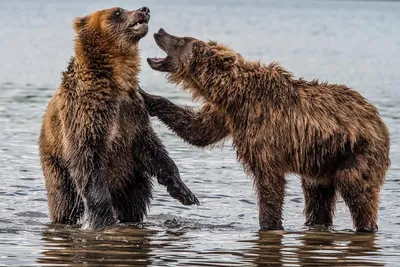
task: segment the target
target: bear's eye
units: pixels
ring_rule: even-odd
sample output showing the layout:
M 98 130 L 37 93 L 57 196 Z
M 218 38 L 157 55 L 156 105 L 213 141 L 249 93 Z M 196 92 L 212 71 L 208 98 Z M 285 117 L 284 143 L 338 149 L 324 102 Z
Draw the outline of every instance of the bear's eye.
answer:
M 121 15 L 121 11 L 120 10 L 116 10 L 114 14 L 117 18 L 118 17 Z

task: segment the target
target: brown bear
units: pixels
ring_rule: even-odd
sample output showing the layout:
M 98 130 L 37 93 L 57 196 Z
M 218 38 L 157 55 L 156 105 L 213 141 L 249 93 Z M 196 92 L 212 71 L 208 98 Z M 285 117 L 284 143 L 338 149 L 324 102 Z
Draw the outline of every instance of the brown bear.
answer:
M 154 36 L 157 45 L 168 55 L 164 58 L 149 58 L 148 62 L 152 69 L 167 73 L 169 81 L 176 84 L 182 84 L 184 89 L 189 90 L 194 98 L 204 99 L 204 105 L 200 111 L 196 111 L 175 105 L 165 98 L 141 92 L 151 114 L 156 116 L 182 138 L 191 144 L 201 147 L 210 145 L 229 136 L 232 138 L 238 159 L 244 166 L 246 172 L 254 178 L 259 207 L 259 223 L 261 229 L 282 229 L 282 207 L 284 199 L 285 175 L 290 174 L 300 175 L 305 199 L 306 226 L 331 226 L 333 217 L 337 193 L 341 195 L 350 210 L 356 231 L 365 232 L 377 231 L 379 192 L 390 164 L 389 154 L 390 144 L 389 133 L 376 108 L 357 92 L 343 85 L 294 78 L 292 74 L 276 63 L 265 65 L 258 62 L 247 62 L 242 56 L 226 46 L 212 41 L 206 42 L 190 37 L 178 37 L 171 35 L 161 29 Z
M 87 16 L 74 19 L 73 27 L 77 35 L 75 42 L 75 56 L 71 58 L 67 70 L 63 72 L 61 85 L 50 101 L 44 115 L 39 141 L 40 158 L 46 185 L 51 222 L 58 224 L 73 224 L 82 223 L 82 229 L 96 229 L 112 225 L 117 222 L 141 222 L 146 214 L 152 197 L 152 176 L 156 176 L 158 182 L 166 187 L 171 196 L 186 205 L 199 204 L 197 198 L 181 180 L 178 168 L 151 127 L 150 118 L 142 98 L 138 91 L 138 76 L 140 69 L 138 41 L 147 34 L 150 10 L 146 7 L 131 11 L 117 7 L 109 9 L 97 11 Z

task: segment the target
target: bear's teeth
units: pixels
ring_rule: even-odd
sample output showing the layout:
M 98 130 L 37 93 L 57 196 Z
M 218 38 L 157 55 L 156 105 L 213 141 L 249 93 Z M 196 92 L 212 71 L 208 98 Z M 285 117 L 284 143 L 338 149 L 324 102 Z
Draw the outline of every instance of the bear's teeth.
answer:
M 138 22 L 136 23 L 135 23 L 133 27 L 135 30 L 140 28 L 141 24 Z

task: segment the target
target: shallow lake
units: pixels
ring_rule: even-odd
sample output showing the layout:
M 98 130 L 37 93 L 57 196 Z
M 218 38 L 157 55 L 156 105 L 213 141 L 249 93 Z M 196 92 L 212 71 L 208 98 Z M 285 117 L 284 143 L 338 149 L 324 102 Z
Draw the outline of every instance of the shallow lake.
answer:
M 184 1 L 130 1 L 2 0 L 0 4 L 0 217 L 0 266 L 124 266 L 336 266 L 397 266 L 400 261 L 400 60 L 400 1 L 230 1 L 226 0 Z M 85 233 L 76 229 L 49 226 L 46 192 L 39 162 L 37 142 L 42 116 L 50 98 L 60 82 L 61 73 L 73 52 L 73 38 L 72 21 L 74 17 L 85 15 L 95 10 L 118 5 L 131 10 L 146 5 L 151 9 L 150 33 L 140 43 L 143 58 L 163 55 L 150 35 L 161 27 L 174 34 L 221 41 L 229 45 L 249 59 L 267 62 L 278 61 L 297 76 L 309 79 L 317 78 L 334 83 L 344 83 L 357 90 L 378 107 L 391 133 L 391 168 L 381 195 L 379 233 L 371 235 L 354 234 L 352 228 L 349 211 L 339 198 L 333 231 L 312 231 L 303 226 L 305 219 L 302 213 L 304 201 L 298 177 L 288 177 L 284 213 L 284 231 L 258 232 L 258 213 L 251 179 L 246 177 L 232 150 L 230 140 L 215 148 L 203 150 L 188 146 L 158 121 L 153 119 L 154 127 L 180 169 L 183 180 L 199 198 L 201 205 L 197 207 L 184 207 L 170 197 L 164 188 L 157 185 L 149 216 L 143 224 L 134 226 L 121 225 L 108 230 Z M 185 93 L 165 81 L 164 74 L 153 72 L 144 60 L 140 85 L 149 92 L 164 95 L 176 103 L 196 106 Z

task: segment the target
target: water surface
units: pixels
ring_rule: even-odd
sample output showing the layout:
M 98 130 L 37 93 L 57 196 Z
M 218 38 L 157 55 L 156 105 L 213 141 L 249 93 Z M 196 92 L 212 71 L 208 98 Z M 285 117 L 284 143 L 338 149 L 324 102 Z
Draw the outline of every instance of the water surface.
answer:
M 142 266 L 396 266 L 400 259 L 400 164 L 400 77 L 398 71 L 400 63 L 400 3 L 389 1 L 210 1 L 109 1 L 1 0 L 0 5 L 0 59 L 0 126 L 0 266 L 108 266 L 138 265 Z M 199 198 L 201 207 L 184 207 L 168 195 L 165 189 L 157 185 L 149 216 L 143 224 L 118 226 L 108 230 L 84 233 L 78 229 L 49 226 L 46 192 L 39 163 L 37 141 L 42 116 L 49 99 L 59 84 L 61 75 L 73 50 L 72 19 L 115 4 L 131 10 L 146 4 L 151 10 L 150 34 L 162 27 L 174 34 L 223 41 L 248 58 L 265 62 L 278 61 L 297 76 L 303 76 L 308 79 L 317 78 L 336 83 L 344 83 L 356 89 L 378 107 L 391 133 L 391 154 L 392 164 L 381 197 L 379 232 L 375 235 L 362 235 L 353 233 L 348 210 L 340 198 L 337 206 L 334 229 L 330 231 L 313 231 L 303 226 L 303 197 L 297 177 L 289 177 L 284 210 L 284 231 L 258 232 L 258 213 L 251 182 L 237 162 L 229 140 L 216 148 L 200 150 L 187 145 L 156 120 L 152 123 L 179 167 L 183 179 Z M 191 102 L 189 96 L 165 81 L 163 74 L 152 71 L 144 61 L 140 83 L 147 91 L 165 96 L 178 104 L 199 105 Z M 143 57 L 162 55 L 149 34 L 141 43 Z

